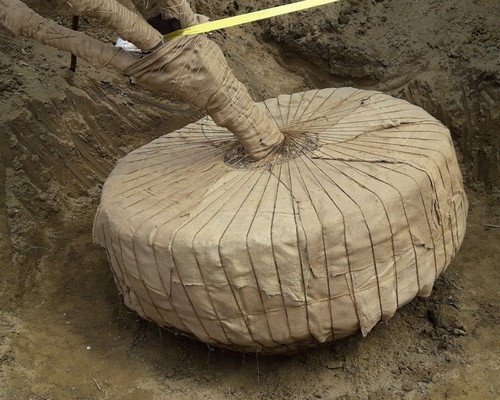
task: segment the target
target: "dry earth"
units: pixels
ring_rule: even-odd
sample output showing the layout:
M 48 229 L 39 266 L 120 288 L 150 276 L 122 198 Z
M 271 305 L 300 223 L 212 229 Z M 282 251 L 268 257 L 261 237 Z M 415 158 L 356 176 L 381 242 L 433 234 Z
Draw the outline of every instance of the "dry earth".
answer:
M 500 133 L 498 32 L 492 23 L 500 17 L 498 1 L 434 0 L 406 1 L 350 1 L 299 15 L 216 33 L 213 38 L 222 45 L 237 75 L 247 84 L 256 100 L 315 87 L 350 85 L 387 91 L 420 105 L 449 124 L 459 147 L 469 185 L 470 211 L 467 236 L 457 257 L 438 282 L 429 299 L 417 299 L 401 309 L 393 319 L 376 327 L 366 338 L 355 336 L 323 347 L 288 356 L 267 357 L 221 351 L 173 334 L 137 317 L 120 302 L 104 251 L 91 242 L 92 222 L 102 183 L 118 158 L 151 139 L 182 126 L 196 118 L 185 106 L 154 96 L 109 71 L 95 69 L 80 61 L 76 75 L 68 71 L 69 55 L 17 38 L 0 29 L 0 400 L 29 399 L 158 399 L 500 399 L 499 368 L 500 207 L 498 163 Z M 197 0 L 198 9 L 214 18 L 251 10 L 258 2 Z M 84 19 L 81 27 L 104 40 L 113 40 L 113 34 Z M 28 1 L 43 14 L 55 17 L 51 1 Z M 259 8 L 279 2 L 261 1 Z M 58 20 L 68 24 L 67 15 Z

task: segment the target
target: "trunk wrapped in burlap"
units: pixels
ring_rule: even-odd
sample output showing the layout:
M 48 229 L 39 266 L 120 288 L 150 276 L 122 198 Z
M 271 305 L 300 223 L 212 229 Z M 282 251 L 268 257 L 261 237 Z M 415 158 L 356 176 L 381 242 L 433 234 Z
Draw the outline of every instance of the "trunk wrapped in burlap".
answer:
M 106 248 L 116 279 L 127 305 L 145 318 L 219 346 L 245 351 L 284 352 L 302 346 L 326 342 L 360 331 L 366 335 L 378 321 L 389 319 L 396 310 L 416 296 L 428 296 L 438 275 L 448 266 L 463 240 L 468 205 L 449 131 L 422 109 L 378 92 L 346 88 L 309 91 L 265 101 L 258 108 L 279 124 L 287 139 L 272 160 L 250 164 L 238 156 L 236 140 L 208 117 L 146 145 L 122 159 L 106 181 L 94 227 L 94 239 Z
M 227 128 L 235 135 L 250 157 L 254 159 L 261 159 L 271 152 L 283 142 L 283 135 L 279 130 L 276 122 L 255 105 L 244 85 L 234 77 L 221 50 L 215 43 L 201 36 L 184 36 L 167 43 L 151 54 L 137 61 L 126 69 L 124 73 L 133 77 L 141 84 L 164 93 L 171 98 L 179 99 L 192 105 L 213 118 L 217 125 Z
M 163 38 L 161 34 L 151 26 L 145 22 L 144 18 L 124 6 L 115 0 L 58 0 L 59 4 L 70 10 L 74 15 L 84 15 L 98 19 L 103 24 L 116 32 L 123 38 L 133 43 L 144 52 L 153 49 L 161 42 Z
M 39 42 L 58 49 L 69 52 L 90 62 L 97 67 L 102 67 L 106 66 L 122 71 L 134 61 L 133 57 L 110 44 L 106 44 L 90 37 L 83 33 L 74 31 L 63 27 L 52 21 L 42 17 L 26 6 L 20 0 L 0 0 L 0 21 L 15 35 L 33 39 Z

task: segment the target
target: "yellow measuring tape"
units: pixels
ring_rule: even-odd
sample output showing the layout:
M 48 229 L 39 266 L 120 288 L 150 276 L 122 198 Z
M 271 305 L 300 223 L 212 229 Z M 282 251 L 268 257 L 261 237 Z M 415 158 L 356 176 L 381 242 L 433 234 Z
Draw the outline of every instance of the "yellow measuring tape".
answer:
M 165 40 L 170 40 L 177 36 L 186 35 L 195 35 L 243 24 L 265 19 L 311 8 L 323 5 L 340 1 L 341 0 L 304 0 L 295 3 L 279 6 L 273 8 L 252 12 L 247 14 L 239 15 L 222 19 L 199 24 L 175 31 L 165 35 Z

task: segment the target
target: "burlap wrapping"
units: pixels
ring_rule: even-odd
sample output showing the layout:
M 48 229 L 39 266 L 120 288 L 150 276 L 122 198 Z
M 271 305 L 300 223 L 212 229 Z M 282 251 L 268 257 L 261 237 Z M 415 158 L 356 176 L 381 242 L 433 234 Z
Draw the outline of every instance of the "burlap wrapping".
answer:
M 251 159 L 261 159 L 282 143 L 283 137 L 275 121 L 255 105 L 244 85 L 234 77 L 220 48 L 204 36 L 183 36 L 168 42 L 150 55 L 139 60 L 125 70 L 125 74 L 132 76 L 141 84 L 153 90 L 161 91 L 171 98 L 175 98 L 191 104 L 206 114 L 210 115 L 218 125 L 229 129 L 238 139 Z
M 63 27 L 52 21 L 44 18 L 33 11 L 18 0 L 0 0 L 0 22 L 15 35 L 33 39 L 39 42 L 59 49 L 63 51 L 67 51 L 90 62 L 97 67 L 101 67 L 108 66 L 122 71 L 135 60 L 134 58 L 122 50 L 118 49 L 112 45 L 101 42 L 88 36 L 83 33 L 74 31 Z
M 156 30 L 144 21 L 144 18 L 130 10 L 115 0 L 58 0 L 60 5 L 70 9 L 71 12 L 76 15 L 86 15 L 97 19 L 106 26 L 113 30 L 123 38 L 133 43 L 141 50 L 146 51 L 153 49 L 162 41 L 162 35 Z
M 245 351 L 282 352 L 297 346 L 330 341 L 360 330 L 365 336 L 378 321 L 390 319 L 396 309 L 417 296 L 429 296 L 435 278 L 447 267 L 461 244 L 465 230 L 467 201 L 449 132 L 441 123 L 419 108 L 377 92 L 344 88 L 304 92 L 269 100 L 258 106 L 279 124 L 287 139 L 278 154 L 258 163 L 248 163 L 240 157 L 234 137 L 207 117 L 134 151 L 120 161 L 104 185 L 101 203 L 95 220 L 94 237 L 107 250 L 115 277 L 127 305 L 145 318 L 186 333 L 208 343 Z

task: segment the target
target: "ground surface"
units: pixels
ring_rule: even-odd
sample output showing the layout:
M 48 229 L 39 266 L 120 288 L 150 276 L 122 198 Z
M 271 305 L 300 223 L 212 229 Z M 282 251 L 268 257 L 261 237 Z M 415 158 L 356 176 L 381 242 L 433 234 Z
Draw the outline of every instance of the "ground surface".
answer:
M 138 146 L 187 123 L 194 118 L 186 107 L 155 97 L 112 73 L 80 63 L 76 76 L 67 70 L 69 56 L 11 36 L 0 28 L 0 368 L 0 399 L 232 399 L 500 399 L 499 368 L 500 199 L 492 184 L 498 179 L 493 159 L 483 158 L 489 175 L 478 176 L 479 162 L 464 156 L 466 175 L 474 190 L 469 190 L 470 210 L 467 235 L 458 256 L 437 283 L 430 299 L 417 299 L 400 310 L 393 319 L 376 327 L 366 338 L 355 336 L 327 346 L 284 357 L 260 357 L 222 351 L 169 333 L 137 317 L 120 302 L 103 250 L 91 243 L 92 222 L 102 183 L 117 159 Z M 354 85 L 366 88 L 376 87 L 409 98 L 435 114 L 438 102 L 442 119 L 449 123 L 464 154 L 470 149 L 456 118 L 465 118 L 474 147 L 498 150 L 498 66 L 492 59 L 492 41 L 497 32 L 488 24 L 498 10 L 495 1 L 436 1 L 400 2 L 384 0 L 371 3 L 347 1 L 340 8 L 260 25 L 215 34 L 240 78 L 248 85 L 256 99 L 322 86 Z M 475 81 L 463 76 L 464 87 L 481 86 L 483 102 L 470 103 L 482 113 L 458 112 L 453 102 L 459 97 L 455 84 L 436 86 L 435 79 L 459 68 L 435 67 L 451 56 L 443 53 L 452 47 L 462 55 L 468 49 L 477 54 L 467 67 L 479 71 Z M 382 17 L 394 22 L 403 4 L 412 5 L 411 15 L 433 16 L 464 32 L 477 32 L 465 46 L 452 35 L 442 35 L 443 44 L 423 17 L 420 36 L 409 39 L 404 27 L 412 24 L 403 18 L 383 32 Z M 245 11 L 252 1 L 196 2 L 200 10 L 214 17 Z M 422 51 L 416 68 L 411 61 L 378 60 L 388 56 L 384 43 L 403 48 L 400 54 L 408 56 L 412 46 Z M 114 35 L 96 30 L 96 24 L 83 21 L 83 28 L 109 41 Z M 280 25 L 292 21 L 291 31 Z M 478 190 L 482 185 L 494 188 L 489 191 Z M 41 8 L 42 13 L 53 15 L 49 8 Z M 327 42 L 336 49 L 327 52 Z M 422 72 L 423 65 L 435 66 Z M 477 3 L 470 11 L 465 5 Z

